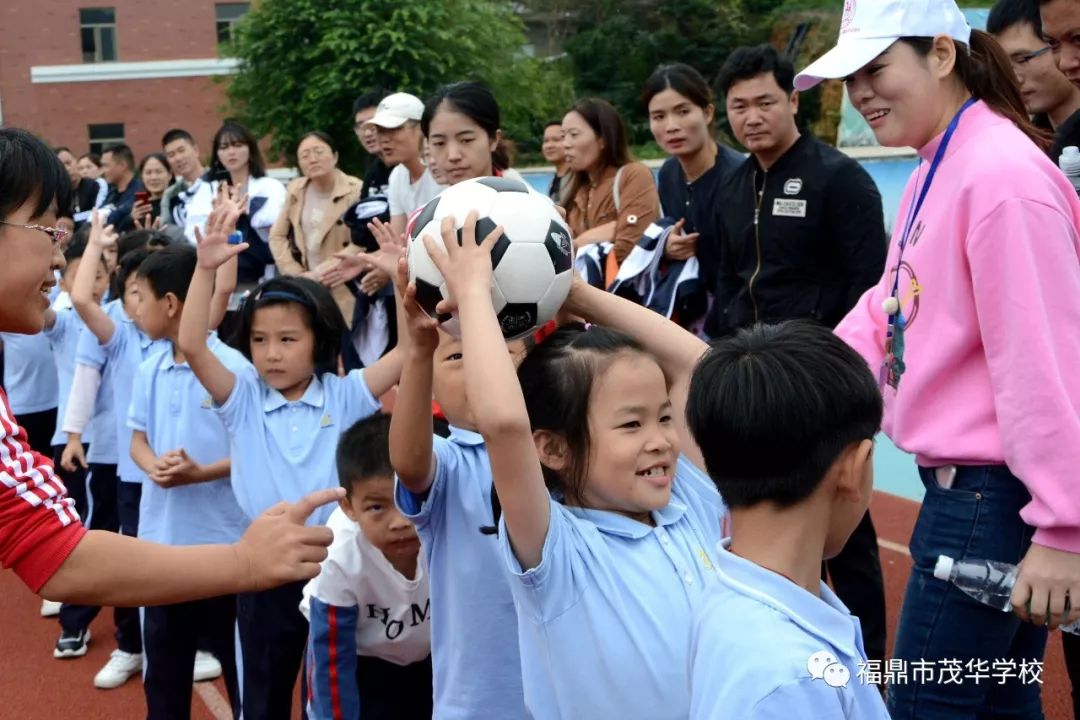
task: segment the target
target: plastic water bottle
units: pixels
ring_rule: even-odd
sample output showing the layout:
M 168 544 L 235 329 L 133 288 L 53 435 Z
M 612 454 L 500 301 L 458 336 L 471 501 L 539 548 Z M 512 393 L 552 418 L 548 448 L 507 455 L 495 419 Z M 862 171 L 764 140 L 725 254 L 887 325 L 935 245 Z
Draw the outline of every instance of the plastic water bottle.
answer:
M 1071 182 L 1075 190 L 1080 194 L 1080 149 L 1076 146 L 1065 147 L 1059 159 L 1059 166 Z
M 1010 598 L 1017 576 L 1017 567 L 1007 563 L 990 560 L 977 560 L 957 561 L 950 557 L 942 555 L 938 558 L 934 571 L 935 578 L 950 582 L 968 595 L 985 604 L 1003 611 L 1011 611 L 1012 607 Z M 1059 629 L 1063 632 L 1080 635 L 1080 620 L 1066 625 L 1062 625 Z

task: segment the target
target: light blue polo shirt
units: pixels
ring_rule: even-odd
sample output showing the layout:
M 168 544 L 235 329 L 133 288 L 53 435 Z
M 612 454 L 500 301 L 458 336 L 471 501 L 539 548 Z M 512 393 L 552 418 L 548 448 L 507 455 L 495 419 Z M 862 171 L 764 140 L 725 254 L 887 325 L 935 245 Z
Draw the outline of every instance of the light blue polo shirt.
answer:
M 73 307 L 69 305 L 56 311 L 55 322 L 51 328 L 46 328 L 43 332 L 51 347 L 55 364 L 58 390 L 57 421 L 51 444 L 55 446 L 67 444 L 67 433 L 63 432 L 62 428 L 74 375 L 76 356 L 79 340 L 85 328 L 84 323 Z M 82 437 L 83 443 L 92 443 L 92 427 L 88 426 Z
M 192 460 L 201 465 L 214 463 L 229 457 L 230 445 L 226 429 L 214 410 L 211 398 L 187 363 L 176 364 L 171 346 L 154 353 L 141 364 L 135 378 L 128 420 L 130 429 L 145 432 L 150 446 L 156 455 L 182 448 Z M 234 496 L 229 478 L 165 489 L 149 479 L 143 485 L 140 506 L 139 538 L 171 545 L 189 545 L 207 543 L 232 543 L 239 539 L 248 523 Z M 247 361 L 244 357 L 212 335 L 208 340 L 208 348 L 233 372 L 240 371 Z
M 58 389 L 57 372 L 49 340 L 41 333 L 30 335 L 10 333 L 0 333 L 4 346 L 3 379 L 12 413 L 17 416 L 46 411 L 58 407 Z
M 92 332 L 87 328 L 86 332 L 81 333 L 77 341 L 75 362 L 98 370 L 101 376 L 101 380 L 95 400 L 93 412 L 83 434 L 83 439 L 91 444 L 87 455 L 87 462 L 97 464 L 116 465 L 118 461 L 117 442 L 117 423 L 114 416 L 114 393 L 112 388 L 113 374 L 107 362 L 106 353 Z M 105 311 L 110 314 L 110 307 L 113 303 L 105 304 Z
M 102 386 L 109 385 L 113 395 L 113 413 L 116 430 L 117 450 L 117 472 L 121 481 L 141 484 L 148 478 L 131 458 L 130 449 L 132 432 L 127 421 L 127 415 L 131 402 L 131 393 L 134 379 L 140 365 L 155 351 L 170 347 L 167 340 L 153 341 L 139 329 L 133 321 L 129 319 L 118 300 L 109 303 L 106 308 L 115 325 L 114 333 L 108 342 L 102 345 L 107 360 L 102 378 Z
M 251 520 L 280 501 L 294 502 L 314 491 L 338 486 L 336 448 L 340 435 L 357 422 L 378 412 L 381 406 L 368 387 L 362 370 L 354 370 L 343 378 L 329 373 L 314 377 L 302 397 L 294 402 L 287 401 L 280 392 L 263 382 L 252 363 L 245 361 L 244 366 L 235 372 L 234 390 L 217 411 L 231 437 L 232 487 L 241 508 Z M 331 504 L 317 509 L 308 520 L 308 525 L 324 525 L 336 505 Z
M 858 680 L 859 662 L 866 662 L 860 624 L 824 582 L 820 585 L 820 599 L 780 575 L 720 548 L 717 563 L 718 581 L 696 615 L 689 659 L 691 679 L 691 719 L 714 720 L 751 717 L 757 720 L 888 720 L 889 716 L 877 687 Z
M 712 481 L 684 457 L 679 457 L 669 504 L 652 514 L 655 528 L 614 512 L 564 506 L 552 499 L 550 521 L 540 564 L 524 573 L 513 554 L 504 526 L 499 530 L 504 564 L 512 575 L 511 585 L 517 609 L 526 704 L 536 718 L 611 718 L 619 720 L 686 720 L 690 706 L 687 658 L 694 611 L 716 579 L 714 562 L 724 508 Z M 554 703 L 552 712 L 539 710 Z
M 449 440 L 435 436 L 433 445 L 437 472 L 426 496 L 414 496 L 398 482 L 396 488 L 396 502 L 401 512 L 415 524 L 428 560 L 431 600 L 431 626 L 434 693 L 434 717 L 438 720 L 470 720 L 481 718 L 512 720 L 528 718 L 523 697 L 516 615 L 508 579 L 501 567 L 497 536 L 480 532 L 482 527 L 494 527 L 491 493 L 493 482 L 489 459 L 481 435 L 452 426 Z

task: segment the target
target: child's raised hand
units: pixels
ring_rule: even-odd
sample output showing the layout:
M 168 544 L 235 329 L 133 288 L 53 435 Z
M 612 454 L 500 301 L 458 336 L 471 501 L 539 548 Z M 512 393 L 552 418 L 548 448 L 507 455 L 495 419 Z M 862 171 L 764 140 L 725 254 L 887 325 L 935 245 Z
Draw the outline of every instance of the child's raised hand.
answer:
M 407 258 L 403 253 L 398 260 L 397 269 L 394 279 L 395 287 L 402 299 L 402 306 L 405 313 L 406 326 L 412 346 L 428 354 L 433 354 L 438 345 L 439 339 L 437 330 L 438 322 L 426 314 L 420 307 L 416 300 L 416 291 L 415 284 L 409 282 Z
M 209 270 L 215 270 L 232 258 L 238 255 L 248 247 L 248 243 L 229 244 L 229 235 L 234 230 L 241 211 L 241 204 L 230 199 L 222 200 L 219 192 L 219 201 L 207 220 L 205 235 L 197 226 L 195 230 L 197 245 L 199 267 Z
M 441 230 L 445 250 L 441 249 L 432 237 L 426 235 L 422 238 L 429 255 L 446 282 L 452 301 L 440 303 L 439 312 L 448 312 L 470 294 L 480 294 L 490 299 L 493 271 L 491 259 L 491 249 L 504 231 L 500 225 L 479 241 L 475 234 L 477 212 L 470 212 L 461 231 L 461 243 L 458 242 L 454 217 L 448 217 L 443 220 Z
M 91 231 L 88 242 L 103 248 L 114 247 L 118 241 L 118 236 L 112 225 L 104 225 L 107 214 L 99 210 L 95 210 L 91 212 Z

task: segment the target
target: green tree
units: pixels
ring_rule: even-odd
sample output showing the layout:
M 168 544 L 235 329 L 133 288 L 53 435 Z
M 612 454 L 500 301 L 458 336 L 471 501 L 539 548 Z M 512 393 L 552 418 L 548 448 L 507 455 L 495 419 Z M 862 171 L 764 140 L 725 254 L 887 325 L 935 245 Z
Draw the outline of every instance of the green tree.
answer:
M 720 2 L 716 0 L 667 0 L 663 2 L 621 2 L 617 0 L 588 0 L 580 5 L 574 20 L 577 31 L 568 36 L 564 46 L 573 64 L 576 88 L 580 95 L 595 95 L 608 99 L 618 108 L 631 133 L 633 142 L 643 142 L 651 138 L 640 99 L 642 84 L 659 64 L 683 61 L 697 68 L 711 82 L 730 52 L 740 45 L 764 40 L 762 29 L 755 25 L 739 0 Z
M 227 91 L 230 111 L 258 135 L 270 135 L 273 154 L 290 157 L 301 134 L 314 128 L 326 130 L 339 141 L 343 167 L 356 170 L 362 154 L 352 135 L 351 103 L 358 94 L 373 86 L 412 92 L 422 98 L 443 83 L 473 78 L 488 83 L 501 103 L 504 134 L 527 146 L 548 115 L 561 112 L 572 95 L 564 66 L 532 59 L 520 53 L 525 42 L 522 23 L 506 3 L 478 0 L 263 0 L 240 22 L 230 52 L 242 62 L 238 74 L 232 78 Z

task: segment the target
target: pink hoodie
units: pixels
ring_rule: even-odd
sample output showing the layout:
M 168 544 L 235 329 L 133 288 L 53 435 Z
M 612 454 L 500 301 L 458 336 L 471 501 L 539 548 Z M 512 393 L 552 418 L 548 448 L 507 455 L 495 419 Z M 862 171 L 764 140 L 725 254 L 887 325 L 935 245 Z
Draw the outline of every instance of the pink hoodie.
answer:
M 905 318 L 906 369 L 896 389 L 886 385 L 884 431 L 901 448 L 916 455 L 920 466 L 1006 464 L 1033 496 L 1020 513 L 1025 522 L 1035 527 L 1034 541 L 1048 547 L 1080 553 L 1080 237 L 1080 200 L 1065 175 L 1011 123 L 980 101 L 964 113 L 921 209 L 901 262 L 900 297 Z M 924 161 L 905 189 L 882 281 L 865 294 L 835 331 L 865 357 L 876 375 L 883 361 L 887 317 L 881 306 L 891 292 L 904 222 L 941 140 L 941 135 L 918 152 Z

